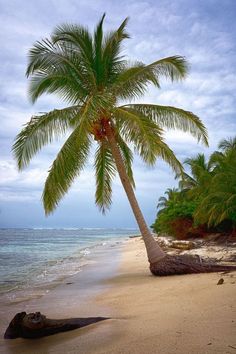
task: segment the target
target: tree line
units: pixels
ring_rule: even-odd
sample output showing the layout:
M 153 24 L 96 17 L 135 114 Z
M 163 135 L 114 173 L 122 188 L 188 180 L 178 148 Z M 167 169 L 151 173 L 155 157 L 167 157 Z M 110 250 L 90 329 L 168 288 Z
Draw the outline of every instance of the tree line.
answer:
M 160 197 L 157 205 L 158 209 L 157 217 L 152 227 L 155 232 L 159 233 L 172 235 L 178 238 L 184 238 L 200 236 L 201 237 L 210 232 L 216 232 L 236 234 L 236 137 L 219 141 L 218 150 L 212 153 L 207 161 L 205 154 L 199 154 L 194 157 L 185 159 L 184 163 L 190 171 L 189 174 L 185 172 L 176 176 L 179 180 L 179 184 L 178 188 L 168 188 L 165 193 L 165 196 Z

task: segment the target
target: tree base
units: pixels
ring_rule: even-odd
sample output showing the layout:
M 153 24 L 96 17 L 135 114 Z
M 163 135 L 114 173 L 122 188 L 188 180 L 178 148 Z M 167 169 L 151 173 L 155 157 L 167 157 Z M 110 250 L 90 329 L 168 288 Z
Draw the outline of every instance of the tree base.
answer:
M 216 263 L 203 261 L 198 257 L 194 256 L 184 255 L 175 255 L 171 256 L 167 255 L 158 262 L 150 264 L 150 270 L 153 275 L 158 276 L 180 275 L 183 274 L 205 273 L 216 272 L 232 271 L 236 270 L 236 265 L 229 266 L 227 265 L 221 265 Z

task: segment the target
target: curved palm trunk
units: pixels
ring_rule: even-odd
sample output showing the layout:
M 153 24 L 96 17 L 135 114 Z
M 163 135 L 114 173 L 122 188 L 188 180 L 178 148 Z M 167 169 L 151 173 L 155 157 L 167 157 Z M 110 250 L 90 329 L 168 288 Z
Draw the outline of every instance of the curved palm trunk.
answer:
M 186 255 L 179 255 L 171 256 L 166 254 L 157 243 L 150 232 L 140 209 L 131 184 L 127 175 L 123 160 L 119 148 L 118 148 L 113 130 L 109 122 L 105 122 L 105 127 L 106 133 L 117 168 L 121 181 L 126 193 L 132 209 L 141 232 L 146 247 L 149 263 L 150 261 L 150 270 L 153 275 L 161 276 L 186 274 L 197 273 L 205 273 L 226 271 L 228 272 L 236 270 L 236 265 L 230 265 L 232 266 L 218 264 L 214 262 L 203 261 L 197 257 Z
M 117 168 L 121 181 L 126 193 L 135 217 L 143 238 L 146 247 L 148 258 L 150 264 L 158 262 L 166 256 L 165 252 L 161 248 L 155 240 L 150 231 L 146 223 L 139 206 L 136 198 L 131 184 L 127 175 L 124 163 L 119 149 L 116 142 L 114 133 L 108 121 L 105 125 L 106 133 L 111 149 Z

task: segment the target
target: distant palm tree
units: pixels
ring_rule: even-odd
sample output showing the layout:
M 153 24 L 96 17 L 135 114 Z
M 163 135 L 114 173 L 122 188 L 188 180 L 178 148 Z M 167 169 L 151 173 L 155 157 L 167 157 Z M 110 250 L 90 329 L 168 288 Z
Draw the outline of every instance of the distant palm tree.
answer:
M 92 36 L 85 27 L 67 24 L 57 27 L 50 38 L 35 43 L 29 54 L 29 61 L 26 75 L 31 78 L 29 89 L 30 97 L 33 103 L 44 93 L 56 93 L 65 101 L 69 103 L 69 107 L 32 117 L 29 122 L 17 136 L 13 148 L 19 171 L 26 167 L 32 158 L 43 146 L 64 135 L 69 129 L 71 133 L 58 154 L 50 169 L 43 192 L 43 203 L 46 214 L 52 213 L 75 179 L 85 167 L 93 137 L 97 143 L 94 163 L 96 179 L 96 203 L 103 212 L 111 205 L 112 190 L 111 183 L 117 171 L 118 173 L 142 234 L 146 247 L 151 270 L 155 274 L 179 273 L 174 266 L 171 271 L 172 261 L 158 245 L 151 234 L 142 214 L 133 191 L 134 183 L 132 168 L 133 155 L 128 145 L 131 144 L 146 164 L 153 165 L 158 157 L 163 159 L 179 174 L 183 168 L 172 151 L 163 140 L 163 128 L 180 129 L 191 134 L 200 141 L 207 145 L 207 135 L 205 127 L 199 118 L 192 113 L 175 107 L 150 104 L 125 104 L 125 101 L 141 97 L 147 91 L 149 83 L 159 88 L 161 77 L 169 78 L 173 81 L 185 78 L 187 73 L 187 63 L 182 56 L 174 56 L 158 60 L 148 65 L 141 62 L 130 64 L 121 54 L 121 46 L 124 39 L 129 38 L 126 28 L 127 18 L 116 31 L 103 34 L 104 14 Z M 167 271 L 158 271 L 167 267 Z
M 179 199 L 179 195 L 180 193 L 177 188 L 168 188 L 165 192 L 166 198 L 165 196 L 161 196 L 158 200 L 157 208 L 161 210 L 167 207 L 169 202 L 172 201 L 177 201 Z
M 200 222 L 207 222 L 209 226 L 215 226 L 226 220 L 232 220 L 234 227 L 236 227 L 236 137 L 225 140 L 227 139 L 221 141 L 218 146 L 222 151 L 216 151 L 210 156 L 209 163 L 212 169 L 211 179 L 210 177 L 207 183 L 208 184 L 207 193 L 204 193 L 200 203 L 195 213 L 196 219 Z
M 218 148 L 224 152 L 226 152 L 233 149 L 235 150 L 236 148 L 236 135 L 234 138 L 230 138 L 221 140 L 219 144 L 218 143 Z
M 199 154 L 195 157 L 191 158 L 188 158 L 183 162 L 190 167 L 191 175 L 190 175 L 185 172 L 182 174 L 182 178 L 179 183 L 179 187 L 180 187 L 182 191 L 187 192 L 191 197 L 193 196 L 197 196 L 199 193 L 206 192 L 206 187 L 208 184 L 209 179 L 211 175 L 211 163 L 207 162 L 204 154 Z
M 209 164 L 215 173 L 216 173 L 218 169 L 227 156 L 234 154 L 236 150 L 236 137 L 232 138 L 230 138 L 221 140 L 218 145 L 218 148 L 222 151 L 216 151 L 211 155 L 209 160 Z

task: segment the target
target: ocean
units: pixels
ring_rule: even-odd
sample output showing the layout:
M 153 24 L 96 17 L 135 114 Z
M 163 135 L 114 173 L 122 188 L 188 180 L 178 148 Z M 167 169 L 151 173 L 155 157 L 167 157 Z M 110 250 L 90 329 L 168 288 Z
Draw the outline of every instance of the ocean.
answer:
M 136 229 L 103 229 L 85 228 L 81 229 L 77 228 L 56 229 L 14 229 L 0 229 L 0 297 L 10 300 L 14 300 L 19 294 L 28 290 L 35 293 L 37 288 L 39 294 L 42 289 L 46 289 L 50 285 L 55 285 L 63 279 L 82 271 L 84 266 L 93 262 L 93 256 L 99 248 L 111 247 L 118 243 L 122 242 L 130 236 L 140 232 Z

